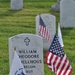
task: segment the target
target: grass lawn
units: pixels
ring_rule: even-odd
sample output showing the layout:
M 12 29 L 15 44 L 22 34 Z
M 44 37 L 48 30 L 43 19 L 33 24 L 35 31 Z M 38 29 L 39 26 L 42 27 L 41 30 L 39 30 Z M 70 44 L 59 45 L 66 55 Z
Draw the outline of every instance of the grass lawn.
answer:
M 51 14 L 56 16 L 56 23 L 57 25 L 60 20 L 60 14 L 59 12 L 55 12 L 51 10 L 51 5 L 55 4 L 56 2 L 56 0 L 24 0 L 23 3 L 23 9 L 18 11 L 14 11 L 10 10 L 10 0 L 0 0 L 0 75 L 8 75 L 9 73 L 9 57 L 8 42 L 8 38 L 9 38 L 15 35 L 23 33 L 30 33 L 35 34 L 35 30 L 36 32 L 35 28 L 36 24 L 35 26 L 35 17 L 40 14 L 45 13 Z M 72 65 L 73 69 L 74 70 L 72 75 L 75 75 L 75 28 L 62 28 L 61 30 L 62 32 L 64 44 L 64 50 L 69 60 L 71 65 Z M 55 75 L 54 73 L 50 71 L 46 64 L 44 62 L 44 75 Z M 46 53 L 44 50 L 44 59 L 45 57 L 45 53 Z

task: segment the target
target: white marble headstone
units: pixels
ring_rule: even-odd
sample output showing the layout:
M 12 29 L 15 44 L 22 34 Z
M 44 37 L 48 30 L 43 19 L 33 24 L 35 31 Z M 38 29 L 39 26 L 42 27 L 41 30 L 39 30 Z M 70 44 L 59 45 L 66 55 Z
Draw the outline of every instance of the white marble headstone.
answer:
M 16 35 L 12 37 L 9 38 L 9 54 L 10 68 L 12 63 L 14 52 L 15 49 L 17 53 L 18 53 L 19 57 L 20 58 L 23 65 L 27 74 L 28 75 L 44 75 L 44 71 L 43 58 L 43 41 L 42 37 L 38 36 L 39 35 L 29 34 L 20 34 Z
M 11 5 L 11 10 L 21 10 L 23 7 L 23 0 L 11 0 L 11 4 L 10 7 Z
M 54 15 L 48 14 L 42 14 L 40 15 L 42 19 L 50 32 L 50 40 L 52 41 L 49 41 L 43 38 L 43 48 L 44 50 L 48 50 L 53 39 L 56 32 L 56 17 Z M 37 16 L 36 17 L 36 34 L 39 35 L 39 24 L 40 18 L 39 20 L 39 15 Z
M 75 27 L 75 0 L 61 0 L 60 3 L 60 21 L 61 27 L 67 27 L 65 28 L 71 27 Z

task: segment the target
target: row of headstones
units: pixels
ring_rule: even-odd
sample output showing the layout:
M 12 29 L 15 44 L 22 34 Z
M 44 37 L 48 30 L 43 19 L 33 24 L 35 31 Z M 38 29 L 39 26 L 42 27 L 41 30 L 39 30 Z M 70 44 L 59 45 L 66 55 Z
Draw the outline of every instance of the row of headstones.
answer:
M 43 56 L 43 51 L 44 49 L 47 50 L 49 49 L 51 43 L 56 32 L 56 20 L 55 16 L 48 14 L 41 14 L 41 17 L 43 20 L 48 29 L 49 29 L 51 35 L 50 39 L 51 37 L 51 41 L 50 42 L 46 40 L 40 36 L 39 35 L 39 23 L 40 19 L 39 21 L 39 16 L 40 15 L 36 16 L 36 34 L 19 34 L 9 38 L 9 54 L 10 68 L 13 60 L 14 53 L 14 50 L 16 50 L 19 56 L 19 58 L 20 58 L 23 65 L 27 74 L 28 75 L 44 75 L 44 71 Z
M 58 0 L 58 4 L 55 6 L 58 11 L 58 8 L 60 8 L 60 23 L 61 27 L 67 27 L 65 28 L 70 27 L 75 27 L 75 0 Z M 23 0 L 11 0 L 11 10 L 19 10 L 23 8 Z M 59 3 L 59 1 L 60 1 L 60 2 Z M 59 4 L 60 4 L 60 5 L 59 6 Z

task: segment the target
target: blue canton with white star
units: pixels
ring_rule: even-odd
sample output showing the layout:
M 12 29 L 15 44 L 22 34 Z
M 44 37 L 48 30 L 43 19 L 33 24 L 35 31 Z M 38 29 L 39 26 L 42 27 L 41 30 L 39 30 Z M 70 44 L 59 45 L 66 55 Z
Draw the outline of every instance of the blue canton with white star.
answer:
M 51 45 L 49 49 L 50 52 L 58 56 L 59 57 L 63 58 L 65 54 L 63 49 L 60 44 L 56 35 L 55 36 Z

